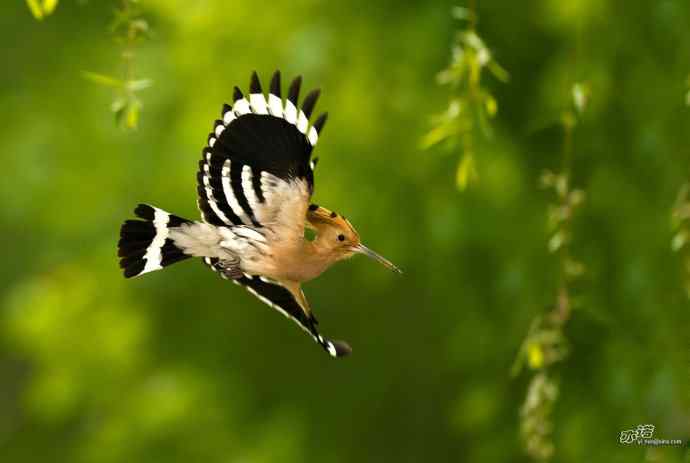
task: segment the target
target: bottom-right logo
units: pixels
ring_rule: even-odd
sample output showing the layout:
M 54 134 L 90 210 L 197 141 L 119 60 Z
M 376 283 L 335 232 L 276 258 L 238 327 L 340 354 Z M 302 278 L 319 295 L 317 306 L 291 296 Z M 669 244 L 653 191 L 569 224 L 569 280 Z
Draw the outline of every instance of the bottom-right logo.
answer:
M 625 430 L 620 432 L 619 441 L 620 443 L 626 445 L 634 444 L 648 446 L 682 446 L 684 442 L 680 439 L 662 439 L 653 437 L 655 426 L 651 424 L 640 424 L 634 429 Z

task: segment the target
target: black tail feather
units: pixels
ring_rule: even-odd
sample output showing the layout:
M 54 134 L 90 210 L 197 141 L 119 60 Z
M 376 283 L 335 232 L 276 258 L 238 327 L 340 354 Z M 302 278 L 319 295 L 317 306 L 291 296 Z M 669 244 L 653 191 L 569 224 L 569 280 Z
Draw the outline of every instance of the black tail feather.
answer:
M 168 238 L 169 227 L 178 227 L 184 223 L 192 223 L 188 220 L 168 213 L 160 209 L 140 203 L 134 211 L 135 215 L 145 220 L 126 220 L 120 229 L 120 239 L 118 243 L 118 255 L 120 259 L 120 266 L 123 270 L 126 278 L 137 276 L 151 271 L 158 270 L 189 257 Z

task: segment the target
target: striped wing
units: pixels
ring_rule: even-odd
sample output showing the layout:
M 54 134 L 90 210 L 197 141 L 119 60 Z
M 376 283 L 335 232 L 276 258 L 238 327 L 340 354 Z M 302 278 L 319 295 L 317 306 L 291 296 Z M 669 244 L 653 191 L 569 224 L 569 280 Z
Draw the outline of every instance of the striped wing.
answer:
M 209 135 L 197 175 L 199 196 L 198 205 L 204 221 L 217 226 L 246 225 L 260 226 L 275 221 L 286 199 L 285 191 L 290 191 L 290 186 L 300 182 L 307 192 L 306 198 L 298 200 L 307 204 L 313 188 L 313 166 L 310 156 L 328 116 L 324 113 L 311 125 L 309 120 L 320 92 L 316 90 L 309 93 L 298 110 L 297 106 L 302 77 L 296 78 L 291 85 L 287 99 L 283 102 L 281 95 L 280 73 L 276 72 L 273 76 L 268 97 L 264 96 L 257 74 L 253 72 L 248 99 L 236 86 L 233 106 L 224 105 L 221 119 L 215 121 L 213 132 Z M 303 216 L 292 219 L 301 224 L 305 220 Z
M 325 350 L 333 357 L 342 357 L 352 352 L 348 344 L 343 341 L 333 341 L 322 336 L 316 328 L 317 322 L 311 312 L 305 310 L 290 290 L 276 282 L 259 276 L 246 275 L 233 281 L 244 287 L 252 294 L 265 303 L 296 323 L 308 334 Z M 206 258 L 204 262 L 226 279 L 218 265 L 218 258 Z

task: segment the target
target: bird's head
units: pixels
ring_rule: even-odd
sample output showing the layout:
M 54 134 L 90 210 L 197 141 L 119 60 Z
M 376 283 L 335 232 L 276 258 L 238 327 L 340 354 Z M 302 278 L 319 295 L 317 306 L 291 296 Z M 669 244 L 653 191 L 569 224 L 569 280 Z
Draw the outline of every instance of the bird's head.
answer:
M 309 207 L 307 214 L 307 226 L 317 233 L 314 244 L 320 252 L 328 254 L 335 261 L 346 259 L 357 253 L 366 255 L 394 271 L 402 274 L 402 271 L 385 258 L 362 244 L 358 233 L 349 221 L 343 216 L 312 203 Z

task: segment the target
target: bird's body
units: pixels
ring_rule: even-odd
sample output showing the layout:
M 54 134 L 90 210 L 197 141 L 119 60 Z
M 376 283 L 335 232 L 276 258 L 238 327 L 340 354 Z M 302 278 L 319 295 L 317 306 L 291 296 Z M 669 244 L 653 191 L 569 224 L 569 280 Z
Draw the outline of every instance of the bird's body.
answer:
M 143 220 L 129 220 L 122 225 L 119 247 L 120 264 L 126 277 L 138 276 L 190 257 L 198 257 L 221 276 L 245 287 L 253 294 L 295 321 L 334 357 L 351 352 L 346 342 L 324 339 L 316 329 L 316 321 L 301 288 L 302 283 L 315 278 L 336 262 L 347 258 L 357 252 L 366 254 L 395 269 L 392 264 L 363 246 L 356 231 L 344 217 L 310 202 L 313 189 L 313 171 L 315 164 L 310 155 L 326 120 L 325 113 L 309 126 L 309 118 L 320 92 L 310 92 L 298 111 L 297 103 L 301 78 L 293 80 L 287 100 L 283 103 L 280 92 L 280 74 L 275 72 L 268 97 L 263 96 L 257 75 L 253 73 L 248 100 L 236 87 L 234 106 L 223 106 L 222 119 L 216 121 L 199 165 L 198 180 L 198 205 L 202 215 L 202 221 L 190 221 L 148 205 L 139 205 L 134 213 Z M 317 232 L 314 240 L 305 239 L 305 227 Z
M 177 247 L 187 255 L 196 257 L 217 258 L 228 268 L 233 268 L 244 274 L 259 275 L 281 282 L 292 283 L 301 283 L 314 279 L 336 262 L 329 247 L 324 245 L 325 235 L 318 235 L 313 242 L 304 238 L 304 226 L 293 230 L 278 222 L 258 227 L 241 225 L 232 227 L 211 225 L 203 222 L 191 222 L 169 229 L 169 237 Z

